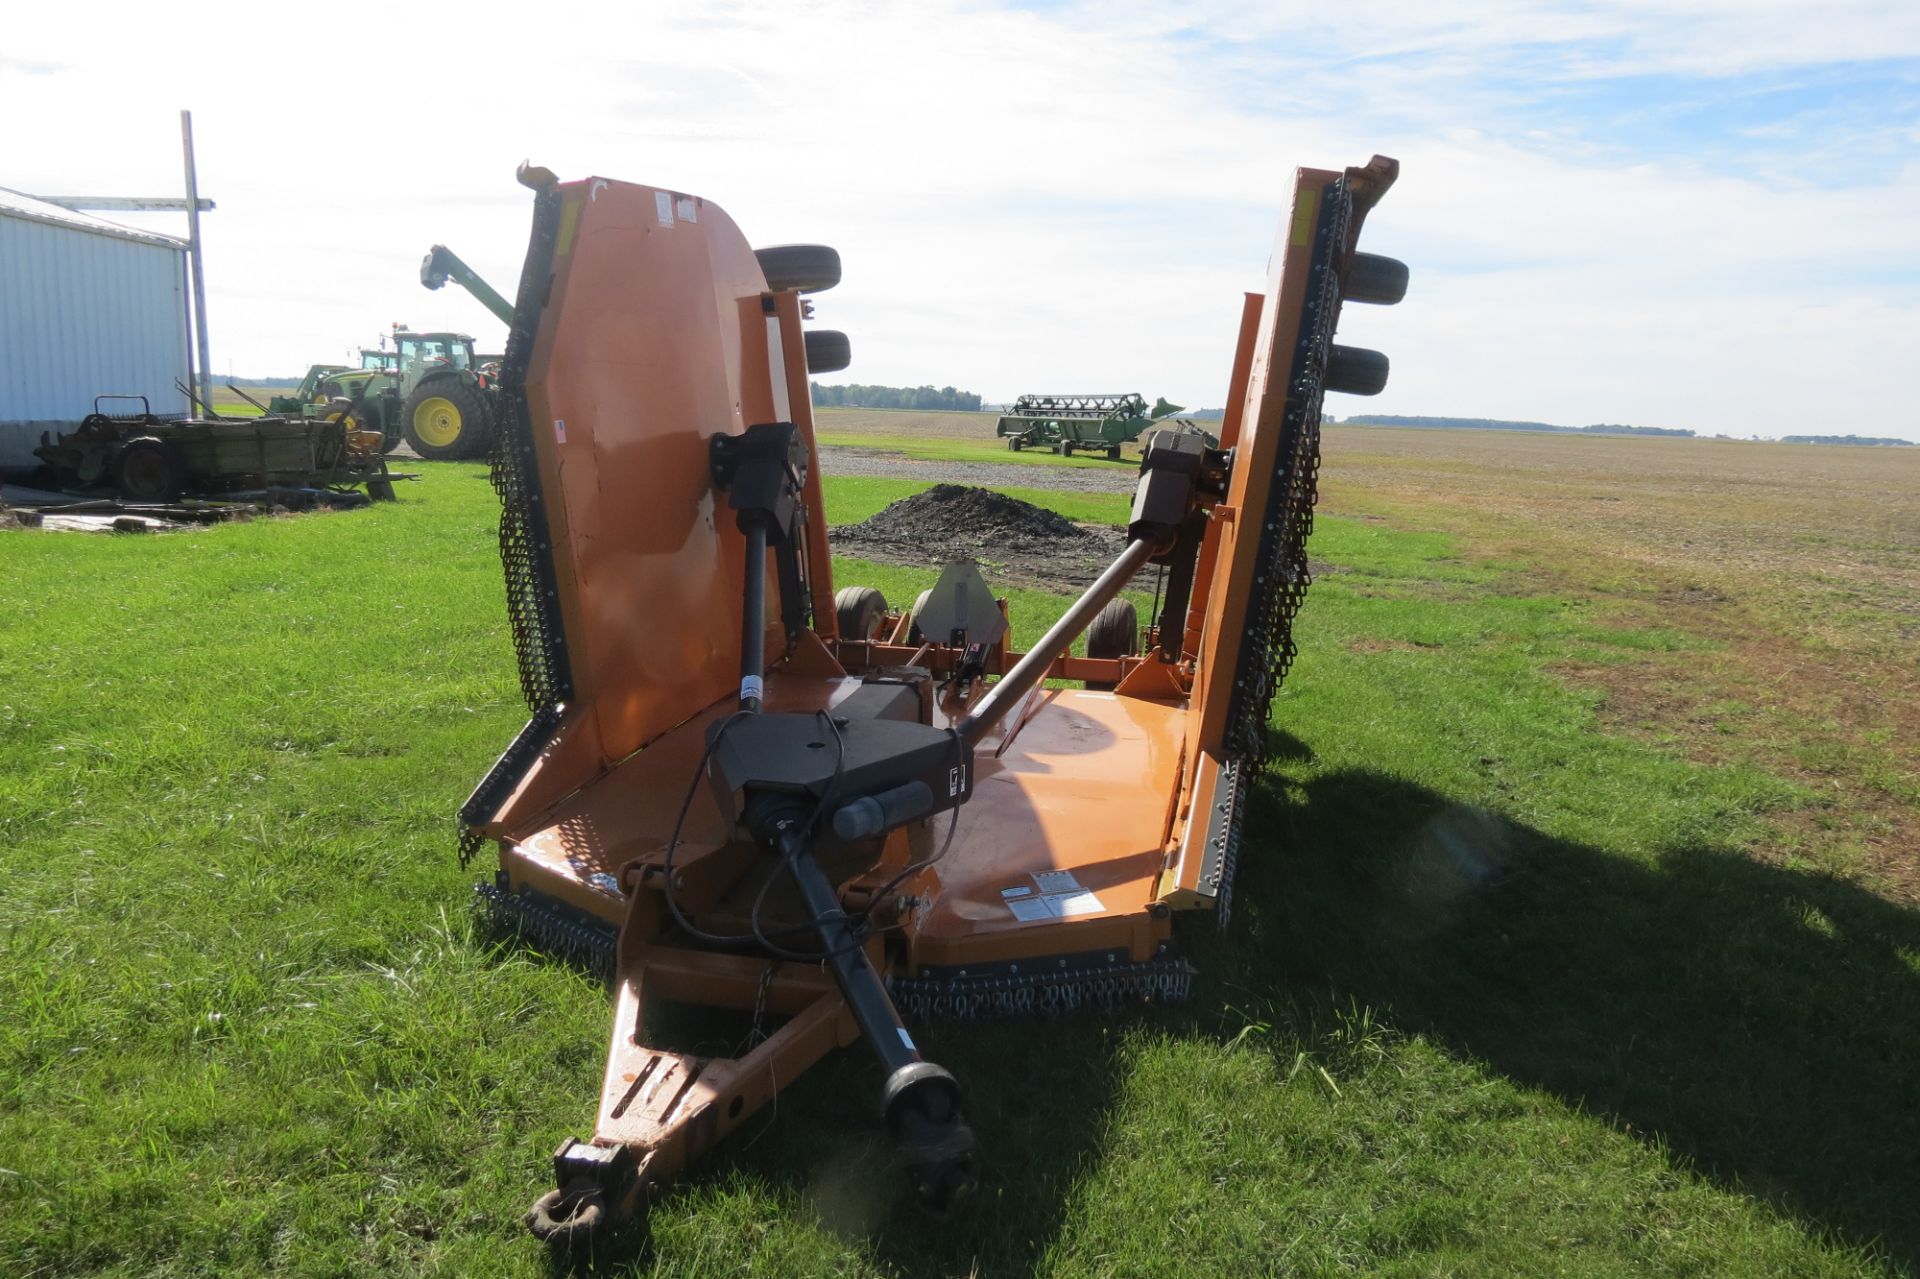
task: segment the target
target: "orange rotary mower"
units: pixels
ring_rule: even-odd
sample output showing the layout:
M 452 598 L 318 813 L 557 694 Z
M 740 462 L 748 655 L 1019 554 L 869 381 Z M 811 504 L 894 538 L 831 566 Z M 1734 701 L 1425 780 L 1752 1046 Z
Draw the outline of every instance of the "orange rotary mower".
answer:
M 535 1235 L 570 1242 L 644 1211 L 650 1190 L 682 1170 L 829 1051 L 860 1041 L 880 1060 L 879 1114 L 917 1196 L 942 1210 L 973 1188 L 973 1147 L 957 1079 L 917 1051 L 909 1020 L 1182 999 L 1194 972 L 1175 947 L 1175 912 L 1227 914 L 1249 785 L 1264 759 L 1270 702 L 1295 653 L 1290 626 L 1305 590 L 1323 392 L 1375 393 L 1386 383 L 1386 357 L 1332 342 L 1343 301 L 1394 303 L 1405 293 L 1405 266 L 1355 250 L 1364 217 L 1395 180 L 1396 162 L 1382 157 L 1344 172 L 1299 169 L 1264 291 L 1245 298 L 1218 449 L 1194 433 L 1156 432 L 1146 440 L 1124 549 L 1046 634 L 1017 650 L 1005 611 L 970 563 L 953 564 L 913 611 L 890 612 L 876 591 L 833 585 L 807 376 L 847 364 L 843 335 L 804 328 L 814 293 L 838 283 L 839 257 L 819 245 L 754 249 L 719 206 L 675 191 L 522 169 L 536 205 L 503 376 L 506 404 L 494 465 L 510 618 L 532 717 L 461 810 L 463 860 L 493 841 L 500 868 L 478 891 L 502 922 L 604 967 L 616 990 L 613 1029 L 593 1134 L 555 1153 L 555 1185 L 526 1216 Z M 706 1056 L 652 1045 L 650 1012 L 685 1005 L 751 1014 L 777 1027 L 738 1057 Z M 1159 608 L 1139 637 L 1121 590 L 1149 565 L 1160 575 Z M 1070 647 L 1091 629 L 1088 657 Z

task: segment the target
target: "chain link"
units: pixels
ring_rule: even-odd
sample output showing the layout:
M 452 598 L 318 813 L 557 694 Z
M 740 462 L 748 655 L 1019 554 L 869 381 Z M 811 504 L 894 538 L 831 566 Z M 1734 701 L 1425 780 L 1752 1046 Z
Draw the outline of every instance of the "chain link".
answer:
M 1338 282 L 1334 259 L 1345 242 L 1352 206 L 1344 178 L 1329 188 L 1312 251 L 1306 301 L 1298 343 L 1291 363 L 1275 479 L 1262 523 L 1255 570 L 1255 601 L 1235 683 L 1227 740 L 1230 752 L 1260 770 L 1268 759 L 1267 728 L 1273 699 L 1298 653 L 1291 628 L 1312 579 L 1306 549 L 1312 526 L 1320 451 L 1321 408 L 1328 355 L 1338 312 Z

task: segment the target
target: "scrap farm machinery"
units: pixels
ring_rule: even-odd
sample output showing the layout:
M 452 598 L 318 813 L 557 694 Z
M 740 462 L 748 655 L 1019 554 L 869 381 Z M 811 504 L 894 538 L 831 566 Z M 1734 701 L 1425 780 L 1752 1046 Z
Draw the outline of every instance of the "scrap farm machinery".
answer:
M 461 809 L 463 858 L 492 843 L 499 869 L 479 891 L 503 919 L 548 943 L 606 958 L 615 992 L 613 1030 L 593 1131 L 554 1154 L 555 1185 L 526 1216 L 535 1235 L 571 1242 L 643 1210 L 651 1191 L 721 1139 L 831 1049 L 862 1041 L 881 1066 L 878 1111 L 916 1194 L 939 1210 L 975 1184 L 959 1079 L 920 1054 L 910 1020 L 1182 998 L 1194 973 L 1175 945 L 1176 913 L 1226 918 L 1252 778 L 1265 759 L 1269 704 L 1294 655 L 1291 622 L 1304 594 L 1323 391 L 1379 389 L 1386 357 L 1332 342 L 1343 301 L 1398 302 L 1406 268 L 1355 250 L 1364 217 L 1395 179 L 1397 164 L 1379 156 L 1362 168 L 1297 171 L 1264 292 L 1244 299 L 1219 448 L 1187 432 L 1147 438 L 1125 549 L 1056 623 L 1022 652 L 975 567 L 952 565 L 915 617 L 889 613 L 870 590 L 833 587 L 804 351 L 845 341 L 802 328 L 806 294 L 838 282 L 838 255 L 811 245 L 754 251 L 719 206 L 675 191 L 522 169 L 536 205 L 503 376 L 507 412 L 495 465 L 509 612 L 532 718 Z M 1077 658 L 1070 645 L 1131 579 L 1148 568 L 1162 575 L 1161 605 L 1135 654 Z M 668 1050 L 654 1029 L 688 1007 L 746 1013 L 777 1027 L 738 1057 Z

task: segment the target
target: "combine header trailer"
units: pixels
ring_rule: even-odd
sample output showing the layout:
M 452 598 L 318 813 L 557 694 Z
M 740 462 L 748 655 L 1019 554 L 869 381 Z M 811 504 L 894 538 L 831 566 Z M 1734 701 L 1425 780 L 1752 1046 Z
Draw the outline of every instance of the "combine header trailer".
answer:
M 951 567 L 914 617 L 891 613 L 873 590 L 833 587 L 804 353 L 846 350 L 840 335 L 803 330 L 802 297 L 838 282 L 838 255 L 810 245 L 754 250 L 720 207 L 678 191 L 522 170 L 538 197 L 503 378 L 508 408 L 496 464 L 509 609 L 532 718 L 462 809 L 464 856 L 495 844 L 499 870 L 481 891 L 507 923 L 605 964 L 615 987 L 613 1030 L 593 1132 L 555 1153 L 555 1184 L 526 1217 L 539 1237 L 570 1241 L 643 1210 L 649 1196 L 832 1049 L 861 1042 L 878 1062 L 876 1107 L 918 1196 L 938 1210 L 972 1189 L 974 1140 L 962 1114 L 962 1082 L 921 1054 L 906 1019 L 1094 1007 L 1185 997 L 1194 972 L 1175 946 L 1175 912 L 1227 914 L 1250 782 L 1265 758 L 1269 703 L 1295 652 L 1289 628 L 1305 588 L 1323 390 L 1378 390 L 1386 357 L 1332 343 L 1343 301 L 1398 302 L 1406 269 L 1354 251 L 1364 217 L 1395 179 L 1395 162 L 1379 157 L 1361 169 L 1298 171 L 1265 292 L 1245 297 L 1219 449 L 1192 434 L 1157 432 L 1146 440 L 1126 548 L 1060 620 L 1021 652 L 1004 613 L 970 566 Z M 1069 646 L 1148 565 L 1162 573 L 1161 607 L 1137 653 L 1079 659 Z M 734 1058 L 661 1047 L 656 1012 L 674 1003 L 749 1015 L 765 1036 Z
M 1120 459 L 1122 445 L 1136 440 L 1154 422 L 1142 397 L 1137 394 L 1119 395 L 1038 394 L 1020 396 L 1009 413 L 1002 415 L 996 423 L 996 434 L 1007 439 L 1008 449 L 1046 448 L 1069 457 L 1076 451 L 1104 453 L 1111 461 Z

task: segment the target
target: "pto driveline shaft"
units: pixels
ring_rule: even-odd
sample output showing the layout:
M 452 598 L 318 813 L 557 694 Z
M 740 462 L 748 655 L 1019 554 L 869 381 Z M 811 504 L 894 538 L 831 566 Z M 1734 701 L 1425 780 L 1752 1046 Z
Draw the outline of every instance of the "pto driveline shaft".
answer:
M 1136 538 L 1036 644 L 989 691 L 956 728 L 970 748 L 977 746 L 982 738 L 1037 684 L 1107 604 L 1113 600 L 1154 553 L 1154 542 Z

